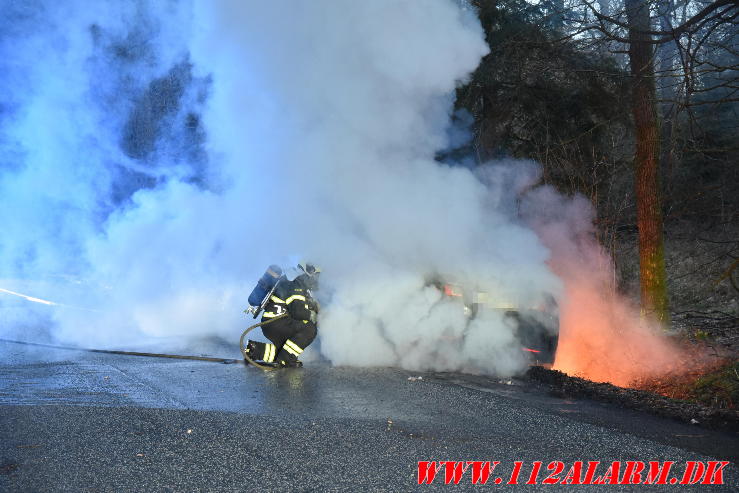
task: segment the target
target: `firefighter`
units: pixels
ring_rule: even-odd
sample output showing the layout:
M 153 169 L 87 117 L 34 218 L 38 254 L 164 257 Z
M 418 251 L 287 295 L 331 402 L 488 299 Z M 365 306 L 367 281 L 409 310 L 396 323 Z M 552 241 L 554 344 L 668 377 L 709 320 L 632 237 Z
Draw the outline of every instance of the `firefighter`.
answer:
M 250 358 L 279 367 L 301 367 L 302 363 L 297 359 L 307 346 L 311 344 L 317 335 L 317 314 L 321 306 L 312 296 L 312 291 L 317 290 L 321 269 L 313 264 L 303 262 L 298 265 L 299 275 L 292 281 L 282 277 L 265 306 L 261 321 L 267 322 L 286 313 L 286 316 L 262 326 L 263 335 L 272 342 L 266 343 L 248 340 L 246 350 Z

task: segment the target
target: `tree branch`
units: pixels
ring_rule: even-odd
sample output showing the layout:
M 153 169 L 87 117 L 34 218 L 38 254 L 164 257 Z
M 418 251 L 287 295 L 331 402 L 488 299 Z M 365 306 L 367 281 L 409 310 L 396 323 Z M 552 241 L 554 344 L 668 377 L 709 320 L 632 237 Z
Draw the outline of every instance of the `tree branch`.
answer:
M 669 31 L 631 30 L 635 33 L 655 36 L 659 38 L 648 41 L 653 44 L 660 44 L 672 41 L 683 34 L 690 32 L 694 25 L 698 30 L 704 23 L 717 18 L 721 18 L 725 14 L 737 7 L 736 0 L 716 0 L 679 26 Z M 588 0 L 584 0 L 584 3 L 597 19 L 599 20 L 602 27 L 593 27 L 599 30 L 612 39 L 622 42 L 628 42 L 628 40 L 612 34 L 603 26 L 603 22 L 615 25 L 624 29 L 629 29 L 628 24 L 613 17 L 601 14 Z M 708 18 L 709 15 L 725 6 L 729 7 L 712 17 Z M 730 21 L 733 20 L 737 14 L 726 20 Z

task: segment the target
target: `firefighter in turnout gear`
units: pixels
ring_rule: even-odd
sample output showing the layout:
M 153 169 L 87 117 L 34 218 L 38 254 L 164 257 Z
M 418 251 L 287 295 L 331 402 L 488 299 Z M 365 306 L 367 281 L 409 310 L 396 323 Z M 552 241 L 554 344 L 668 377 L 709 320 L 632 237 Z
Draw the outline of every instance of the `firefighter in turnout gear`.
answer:
M 253 360 L 257 360 L 280 367 L 299 367 L 303 365 L 298 358 L 307 346 L 311 344 L 317 335 L 317 316 L 320 306 L 312 296 L 312 291 L 318 289 L 318 280 L 321 269 L 310 263 L 300 263 L 298 267 L 300 274 L 292 282 L 283 277 L 278 283 L 265 306 L 261 321 L 266 322 L 285 314 L 287 315 L 262 327 L 263 334 L 272 343 L 265 343 L 249 340 L 246 345 L 246 351 Z

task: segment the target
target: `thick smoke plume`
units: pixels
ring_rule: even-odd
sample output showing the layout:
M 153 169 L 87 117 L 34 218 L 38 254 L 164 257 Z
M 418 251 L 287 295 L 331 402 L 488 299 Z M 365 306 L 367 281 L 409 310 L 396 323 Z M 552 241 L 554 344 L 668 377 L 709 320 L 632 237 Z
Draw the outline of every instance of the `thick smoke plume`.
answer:
M 319 341 L 309 351 L 339 365 L 393 365 L 411 368 L 511 374 L 526 367 L 510 326 L 497 311 L 484 312 L 469 325 L 458 301 L 445 298 L 428 280 L 448 277 L 491 293 L 502 305 L 535 306 L 552 295 L 566 306 L 570 268 L 550 267 L 550 235 L 537 236 L 535 211 L 525 223 L 518 215 L 519 197 L 539 179 L 536 165 L 523 162 L 495 163 L 476 169 L 438 163 L 434 157 L 460 136 L 450 125 L 454 88 L 471 73 L 488 50 L 474 12 L 452 1 L 376 0 L 369 2 L 330 1 L 64 2 L 6 2 L 0 26 L 0 203 L 0 288 L 56 302 L 48 306 L 0 292 L 1 334 L 18 338 L 28 328 L 50 327 L 52 339 L 87 345 L 187 344 L 209 335 L 235 340 L 248 322 L 241 313 L 253 284 L 267 265 L 309 259 L 324 268 Z M 565 239 L 572 230 L 560 224 Z

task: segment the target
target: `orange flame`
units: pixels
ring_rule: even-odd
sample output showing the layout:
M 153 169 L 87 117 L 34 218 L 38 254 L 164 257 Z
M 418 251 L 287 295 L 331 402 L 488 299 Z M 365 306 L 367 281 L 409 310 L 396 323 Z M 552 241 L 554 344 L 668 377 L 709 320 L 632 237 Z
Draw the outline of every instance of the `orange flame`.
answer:
M 673 372 L 688 362 L 677 345 L 655 324 L 650 324 L 640 317 L 636 308 L 609 288 L 596 289 L 592 282 L 566 278 L 566 295 L 560 314 L 560 339 L 554 369 L 595 381 L 606 382 L 621 386 L 627 386 L 638 380 L 657 376 Z
M 553 368 L 574 376 L 624 386 L 669 373 L 683 373 L 699 362 L 684 350 L 656 324 L 640 316 L 638 307 L 617 292 L 613 264 L 609 256 L 590 232 L 590 227 L 581 225 L 589 221 L 579 220 L 582 230 L 578 235 L 567 218 L 555 218 L 554 221 L 537 223 L 534 229 L 552 253 L 549 263 L 552 270 L 564 283 L 564 295 L 560 301 L 560 329 L 559 344 Z M 568 211 L 586 211 L 588 206 L 580 206 L 573 200 Z

